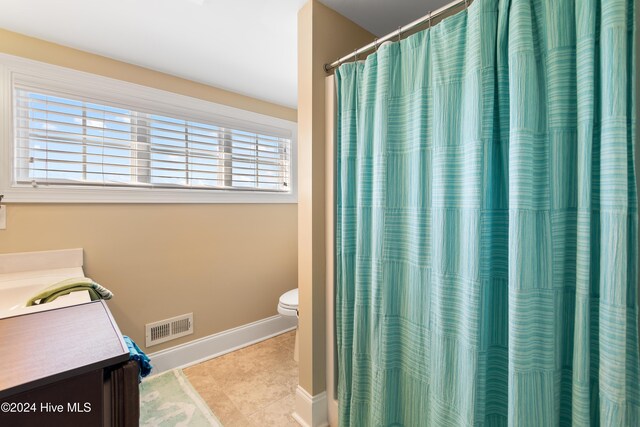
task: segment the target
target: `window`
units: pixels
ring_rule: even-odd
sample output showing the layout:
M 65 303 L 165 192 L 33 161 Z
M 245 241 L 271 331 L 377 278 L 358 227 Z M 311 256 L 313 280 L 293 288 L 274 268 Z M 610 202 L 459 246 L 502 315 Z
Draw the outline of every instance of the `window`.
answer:
M 37 201 L 186 202 L 295 202 L 295 123 L 153 89 L 24 60 L 17 65 L 10 60 L 3 73 L 6 108 L 3 119 L 12 125 L 11 136 L 4 138 L 4 153 L 11 166 L 9 176 L 3 176 L 2 190 L 10 201 Z

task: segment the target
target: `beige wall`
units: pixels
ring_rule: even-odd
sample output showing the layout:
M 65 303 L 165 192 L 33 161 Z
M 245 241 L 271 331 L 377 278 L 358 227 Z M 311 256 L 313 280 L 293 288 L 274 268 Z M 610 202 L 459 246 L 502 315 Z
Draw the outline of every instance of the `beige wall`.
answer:
M 101 56 L 92 54 L 27 36 L 0 28 L 0 52 L 44 62 L 121 80 L 227 105 L 292 121 L 297 121 L 297 110 L 274 104 L 206 85 Z
M 311 0 L 303 6 L 298 15 L 298 136 L 299 146 L 298 265 L 298 282 L 300 290 L 300 318 L 299 322 L 300 340 L 300 384 L 311 396 L 325 391 L 325 338 L 326 305 L 325 300 L 326 259 L 325 248 L 325 76 L 323 65 L 373 40 L 374 36 L 346 18 L 315 0 Z
M 115 297 L 108 303 L 122 331 L 144 347 L 144 324 L 188 312 L 194 312 L 194 335 L 152 347 L 149 351 L 154 351 L 275 315 L 279 296 L 285 291 L 297 287 L 297 206 L 293 204 L 203 204 L 191 205 L 167 204 L 8 204 L 7 230 L 0 230 L 0 253 L 83 247 L 85 251 L 85 273 L 114 292 Z M 0 52 L 28 58 L 154 87 L 289 120 L 295 120 L 297 111 L 99 56 L 61 46 L 0 29 Z

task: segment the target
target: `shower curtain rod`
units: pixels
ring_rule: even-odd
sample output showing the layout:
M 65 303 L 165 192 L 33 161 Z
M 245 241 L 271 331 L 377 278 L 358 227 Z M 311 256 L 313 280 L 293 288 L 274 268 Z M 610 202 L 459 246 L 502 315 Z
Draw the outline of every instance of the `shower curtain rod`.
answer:
M 465 4 L 465 9 L 471 2 L 471 0 L 455 0 L 450 3 L 445 5 L 440 8 L 430 12 L 426 15 L 404 26 L 403 26 L 379 39 L 376 39 L 372 42 L 337 60 L 330 64 L 324 64 L 324 70 L 328 73 L 342 64 L 361 54 L 377 48 L 381 44 L 409 31 L 422 24 L 426 23 L 439 16 L 460 5 Z

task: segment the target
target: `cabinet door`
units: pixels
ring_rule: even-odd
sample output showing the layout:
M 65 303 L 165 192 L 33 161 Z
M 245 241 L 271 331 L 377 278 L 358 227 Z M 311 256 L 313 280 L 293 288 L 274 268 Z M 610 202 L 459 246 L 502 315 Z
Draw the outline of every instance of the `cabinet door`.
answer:
M 103 418 L 103 373 L 100 369 L 7 397 L 1 401 L 0 420 L 0 426 L 24 427 L 43 426 L 78 426 L 95 427 L 102 426 Z

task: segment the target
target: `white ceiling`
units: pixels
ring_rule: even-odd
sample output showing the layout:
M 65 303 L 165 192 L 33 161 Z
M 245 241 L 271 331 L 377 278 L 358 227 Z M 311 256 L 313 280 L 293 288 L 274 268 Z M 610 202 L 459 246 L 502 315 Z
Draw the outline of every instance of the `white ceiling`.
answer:
M 307 0 L 33 0 L 0 0 L 0 27 L 82 50 L 98 54 L 293 108 L 297 106 L 297 12 Z M 450 0 L 320 0 L 324 3 L 379 36 L 407 23 L 444 4 Z
M 0 0 L 0 27 L 82 50 L 98 54 L 294 108 L 297 103 L 297 13 L 306 0 Z

